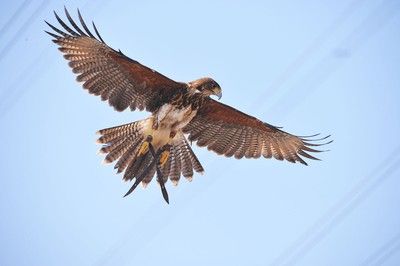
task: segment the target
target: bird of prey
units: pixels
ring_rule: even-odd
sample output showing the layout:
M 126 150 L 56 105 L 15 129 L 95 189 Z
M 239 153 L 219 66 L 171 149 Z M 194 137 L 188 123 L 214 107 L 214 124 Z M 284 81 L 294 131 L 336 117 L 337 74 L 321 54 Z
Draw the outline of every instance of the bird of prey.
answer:
M 305 158 L 318 160 L 309 153 L 320 152 L 314 147 L 328 144 L 319 142 L 327 138 L 313 139 L 316 135 L 302 137 L 293 135 L 211 98 L 210 96 L 222 97 L 221 86 L 211 78 L 207 77 L 188 82 L 177 82 L 111 48 L 104 42 L 93 22 L 93 28 L 96 36 L 89 30 L 78 9 L 78 15 L 81 27 L 74 21 L 68 11 L 64 7 L 66 17 L 71 25 L 68 25 L 54 12 L 56 18 L 63 31 L 46 22 L 53 32 L 45 31 L 55 39 L 51 40 L 58 45 L 73 72 L 77 74 L 77 79 L 89 93 L 100 97 L 118 111 L 123 111 L 128 108 L 133 111 L 137 109 L 149 111 L 152 115 L 145 119 L 105 129 L 99 130 L 100 137 L 97 142 L 104 145 L 99 152 L 106 154 L 105 163 L 116 162 L 115 167 L 118 173 L 124 172 L 123 180 L 135 182 L 125 196 L 129 195 L 141 182 L 145 187 L 156 174 L 165 202 L 169 202 L 165 184 L 169 180 L 176 186 L 181 175 L 190 181 L 193 177 L 194 172 L 203 173 L 204 169 L 188 143 L 196 142 L 199 147 L 206 147 L 220 155 L 238 158 L 274 158 L 280 160 L 286 160 L 293 163 L 298 162 L 307 165 Z

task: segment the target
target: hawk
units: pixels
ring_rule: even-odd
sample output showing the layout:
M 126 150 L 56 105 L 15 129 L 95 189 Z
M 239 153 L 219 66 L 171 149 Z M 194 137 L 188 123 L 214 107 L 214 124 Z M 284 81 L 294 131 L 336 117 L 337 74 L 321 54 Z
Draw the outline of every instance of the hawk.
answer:
M 101 37 L 94 23 L 93 28 L 96 36 L 90 31 L 78 10 L 78 15 L 81 27 L 74 21 L 68 11 L 64 7 L 66 17 L 71 25 L 68 25 L 54 12 L 56 18 L 63 31 L 46 22 L 53 32 L 46 31 L 57 45 L 77 77 L 77 82 L 83 82 L 83 86 L 89 93 L 100 97 L 118 111 L 131 110 L 145 110 L 151 113 L 150 117 L 138 121 L 97 131 L 100 136 L 97 142 L 104 145 L 99 151 L 106 155 L 104 160 L 107 164 L 114 162 L 118 173 L 122 173 L 125 181 L 135 181 L 125 196 L 129 195 L 141 183 L 145 188 L 156 174 L 165 202 L 169 202 L 165 183 L 169 180 L 176 186 L 181 175 L 191 181 L 195 172 L 203 173 L 204 169 L 188 143 L 196 142 L 199 147 L 206 147 L 220 155 L 238 158 L 272 158 L 307 165 L 305 158 L 319 160 L 309 153 L 321 152 L 314 147 L 329 144 L 319 142 L 327 138 L 311 139 L 317 135 L 300 137 L 285 132 L 280 129 L 213 99 L 209 96 L 222 97 L 221 86 L 211 78 L 202 78 L 189 82 L 177 82 L 144 65 L 109 47 Z

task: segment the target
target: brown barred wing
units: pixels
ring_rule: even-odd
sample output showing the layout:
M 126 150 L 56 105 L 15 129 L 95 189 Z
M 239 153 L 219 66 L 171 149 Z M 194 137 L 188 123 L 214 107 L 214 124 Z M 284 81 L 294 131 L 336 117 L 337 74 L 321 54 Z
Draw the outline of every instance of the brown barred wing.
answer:
M 153 111 L 164 103 L 169 101 L 175 94 L 185 92 L 186 90 L 186 84 L 174 81 L 163 75 L 131 59 L 120 52 L 113 49 L 107 46 L 99 34 L 94 24 L 93 25 L 97 38 L 92 33 L 86 25 L 79 11 L 78 14 L 82 30 L 75 22 L 65 8 L 65 13 L 70 25 L 69 27 L 55 12 L 56 19 L 65 31 L 61 30 L 46 22 L 55 33 L 45 31 L 54 38 L 52 41 L 59 45 L 59 50 L 63 53 L 65 58 L 69 61 L 69 65 L 77 76 L 77 81 L 83 82 L 83 87 L 96 96 L 100 96 L 103 101 L 108 100 L 109 104 L 114 107 L 117 111 L 122 111 L 129 107 L 132 111 L 134 109 Z
M 286 160 L 293 163 L 298 162 L 307 165 L 302 157 L 310 159 L 319 160 L 310 154 L 318 152 L 314 147 L 324 145 L 330 143 L 310 143 L 313 141 L 319 141 L 327 138 L 330 136 L 320 139 L 309 139 L 315 136 L 304 137 L 300 137 L 292 135 L 277 128 L 239 111 L 229 106 L 216 101 L 210 98 L 207 98 L 193 119 L 183 130 L 188 136 L 189 141 L 196 141 L 199 146 L 204 146 L 220 155 L 224 155 L 228 157 L 243 158 L 258 158 L 262 156 L 266 158 L 274 157 L 279 160 Z

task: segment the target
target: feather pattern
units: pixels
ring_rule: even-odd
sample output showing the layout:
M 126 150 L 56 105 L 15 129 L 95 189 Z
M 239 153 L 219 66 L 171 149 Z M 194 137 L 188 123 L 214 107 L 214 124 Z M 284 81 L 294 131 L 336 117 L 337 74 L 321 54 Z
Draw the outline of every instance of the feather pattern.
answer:
M 286 160 L 293 163 L 298 162 L 303 164 L 307 164 L 301 157 L 315 160 L 319 160 L 309 153 L 321 152 L 310 147 L 321 146 L 330 143 L 331 141 L 319 144 L 309 143 L 311 141 L 318 141 L 326 139 L 328 136 L 319 140 L 314 140 L 308 137 L 300 137 L 290 134 L 250 116 L 243 113 L 231 107 L 211 99 L 207 98 L 199 109 L 196 116 L 182 131 L 189 134 L 189 141 L 196 141 L 199 146 L 204 146 L 220 155 L 224 155 L 228 157 L 234 157 L 238 159 L 245 157 L 248 158 L 259 158 L 261 155 L 266 158 L 273 157 L 278 160 Z
M 122 180 L 129 181 L 136 179 L 127 195 L 133 191 L 140 182 L 145 187 L 152 181 L 158 166 L 151 152 L 143 152 L 142 145 L 150 132 L 163 133 L 157 135 L 171 145 L 168 160 L 161 167 L 164 183 L 170 179 L 175 186 L 182 176 L 191 181 L 195 172 L 204 173 L 204 169 L 192 149 L 184 134 L 188 134 L 190 144 L 194 141 L 202 147 L 228 157 L 243 158 L 272 158 L 306 164 L 304 158 L 318 160 L 313 154 L 320 152 L 317 147 L 333 142 L 320 143 L 330 137 L 314 138 L 318 135 L 308 136 L 295 136 L 210 98 L 210 94 L 221 96 L 221 88 L 212 78 L 203 78 L 187 83 L 177 82 L 155 71 L 124 55 L 120 50 L 116 51 L 106 44 L 93 23 L 94 35 L 86 24 L 78 9 L 79 26 L 65 7 L 64 9 L 67 20 L 63 21 L 58 14 L 54 13 L 60 29 L 46 22 L 52 32 L 45 31 L 51 36 L 71 68 L 77 79 L 89 93 L 100 97 L 102 101 L 107 101 L 116 111 L 122 111 L 128 108 L 151 111 L 154 115 L 147 119 L 97 131 L 100 136 L 97 142 L 104 145 L 99 152 L 105 154 L 105 163 L 117 162 L 114 167 L 118 173 L 124 172 Z M 154 118 L 165 117 L 160 123 L 162 130 L 156 132 L 160 124 L 153 124 Z M 164 199 L 169 200 L 163 183 L 161 183 Z M 174 110 L 172 115 L 166 114 L 166 110 Z M 160 148 L 155 144 L 155 149 Z
M 104 162 L 109 163 L 118 160 L 114 167 L 118 173 L 125 171 L 123 179 L 128 181 L 138 177 L 153 161 L 153 157 L 148 153 L 138 157 L 138 152 L 144 140 L 144 125 L 148 123 L 147 119 L 119 126 L 104 129 L 97 131 L 101 136 L 97 141 L 104 144 L 99 153 L 106 154 Z M 191 148 L 185 137 L 182 133 L 178 133 L 173 141 L 169 157 L 165 164 L 161 168 L 165 184 L 170 178 L 174 185 L 177 185 L 182 175 L 191 182 L 194 172 L 202 173 L 204 170 L 201 164 Z M 151 182 L 156 172 L 156 168 L 154 165 L 144 177 L 141 184 L 145 187 Z
M 118 111 L 122 111 L 129 107 L 133 110 L 137 109 L 141 110 L 145 109 L 152 112 L 156 110 L 163 104 L 168 102 L 178 94 L 187 93 L 187 84 L 174 81 L 155 71 L 126 56 L 119 51 L 116 51 L 105 44 L 93 22 L 94 30 L 99 39 L 94 36 L 87 26 L 78 10 L 79 21 L 83 29 L 81 29 L 73 19 L 65 8 L 65 15 L 71 27 L 60 18 L 56 12 L 54 12 L 56 19 L 65 32 L 46 22 L 55 33 L 46 32 L 54 38 L 53 42 L 59 45 L 59 50 L 63 53 L 74 73 L 78 74 L 77 81 L 83 82 L 83 87 L 89 91 L 89 93 L 100 96 L 103 101 L 106 101 Z
M 180 150 L 176 147 L 178 146 L 172 146 L 171 149 L 170 153 L 171 165 L 169 177 L 173 184 L 176 185 L 178 184 L 181 174 L 181 164 L 179 156 Z
M 130 146 L 129 150 L 126 151 L 119 159 L 113 168 L 118 169 L 117 172 L 118 173 L 119 173 L 123 172 L 130 163 L 136 159 L 138 150 L 139 150 L 140 146 L 139 143 L 140 145 L 143 141 L 143 137 L 138 136 Z

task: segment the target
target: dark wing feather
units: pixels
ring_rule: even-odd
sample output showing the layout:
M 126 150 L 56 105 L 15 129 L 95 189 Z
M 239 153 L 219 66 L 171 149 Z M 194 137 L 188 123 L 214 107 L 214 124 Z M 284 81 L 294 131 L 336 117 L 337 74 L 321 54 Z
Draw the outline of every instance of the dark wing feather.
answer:
M 298 162 L 308 164 L 298 155 L 311 159 L 318 159 L 308 154 L 321 151 L 310 148 L 310 146 L 319 146 L 330 143 L 318 144 L 314 144 L 307 142 L 312 140 L 305 137 L 298 137 L 285 132 L 276 127 L 272 126 L 222 103 L 216 101 L 210 98 L 207 98 L 191 122 L 183 129 L 184 133 L 189 133 L 189 141 L 197 141 L 198 146 L 204 146 L 220 155 L 224 155 L 228 157 L 234 156 L 239 159 L 243 157 L 250 158 L 259 158 L 261 155 L 267 158 L 273 157 L 279 160 L 286 160 L 290 162 Z
M 120 52 L 118 52 L 106 45 L 94 25 L 94 29 L 96 34 L 100 40 L 96 39 L 85 24 L 81 15 L 78 10 L 79 20 L 83 28 L 79 28 L 65 8 L 66 17 L 72 27 L 70 27 L 55 13 L 56 19 L 65 31 L 63 31 L 46 22 L 55 33 L 46 32 L 55 38 L 52 40 L 61 47 L 58 49 L 62 52 L 72 68 L 74 73 L 78 74 L 77 80 L 83 83 L 83 87 L 89 91 L 89 93 L 100 96 L 102 100 L 108 100 L 109 104 L 114 107 L 117 111 L 124 111 L 128 106 L 132 110 L 138 109 L 143 110 L 153 111 L 179 93 L 185 92 L 188 89 L 185 83 L 176 82 L 161 74 L 129 58 Z

